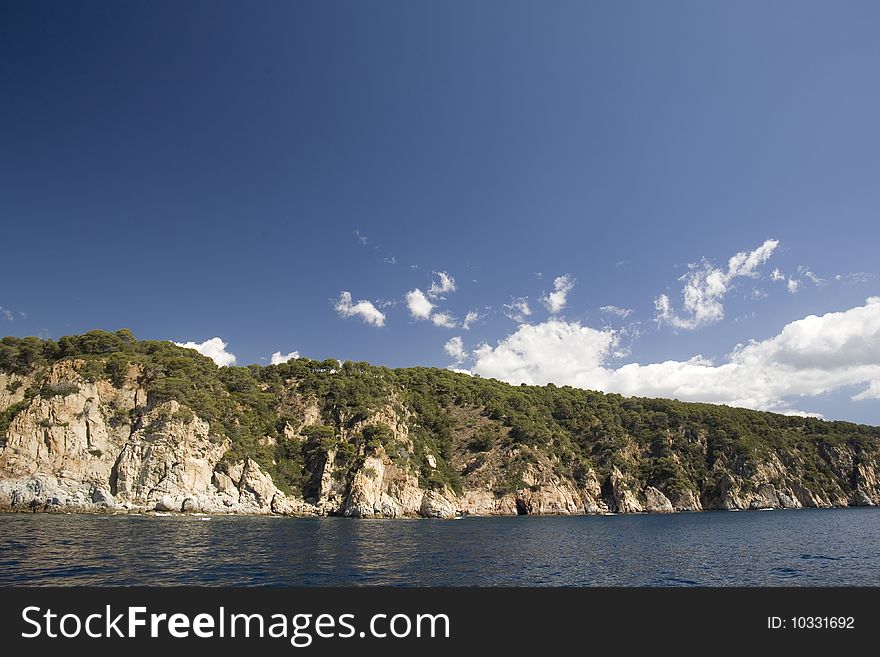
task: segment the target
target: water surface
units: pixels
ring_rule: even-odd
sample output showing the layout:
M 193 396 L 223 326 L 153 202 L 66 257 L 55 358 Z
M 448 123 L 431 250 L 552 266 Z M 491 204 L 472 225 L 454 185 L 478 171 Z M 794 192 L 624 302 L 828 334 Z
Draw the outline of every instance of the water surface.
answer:
M 468 518 L 451 521 L 405 520 L 357 520 L 338 518 L 214 517 L 207 521 L 194 517 L 15 514 L 0 514 L 0 585 L 222 585 L 565 586 L 753 586 L 880 585 L 880 508 L 607 516 Z

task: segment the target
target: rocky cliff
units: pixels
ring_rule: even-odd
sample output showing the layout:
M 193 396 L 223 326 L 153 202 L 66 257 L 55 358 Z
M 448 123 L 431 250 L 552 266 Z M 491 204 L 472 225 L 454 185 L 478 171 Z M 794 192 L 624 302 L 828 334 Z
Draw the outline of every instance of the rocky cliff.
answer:
M 510 386 L 439 369 L 389 370 L 358 363 L 301 360 L 264 368 L 219 368 L 197 353 L 162 342 L 138 342 L 125 330 L 114 334 L 99 332 L 52 341 L 6 338 L 0 341 L 0 508 L 7 510 L 230 513 L 378 517 L 545 514 L 624 513 L 872 505 L 880 503 L 880 430 L 870 427 L 666 400 L 641 400 L 567 388 Z

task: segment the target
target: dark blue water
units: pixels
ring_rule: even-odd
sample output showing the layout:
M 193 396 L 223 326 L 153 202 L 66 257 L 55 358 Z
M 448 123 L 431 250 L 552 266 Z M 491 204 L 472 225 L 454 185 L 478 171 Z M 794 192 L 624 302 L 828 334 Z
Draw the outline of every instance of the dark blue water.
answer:
M 237 517 L 215 517 L 209 520 L 181 517 L 0 514 L 0 585 L 253 585 L 546 586 L 709 586 L 880 585 L 880 509 L 854 509 L 569 517 L 467 518 L 455 521 L 314 519 Z

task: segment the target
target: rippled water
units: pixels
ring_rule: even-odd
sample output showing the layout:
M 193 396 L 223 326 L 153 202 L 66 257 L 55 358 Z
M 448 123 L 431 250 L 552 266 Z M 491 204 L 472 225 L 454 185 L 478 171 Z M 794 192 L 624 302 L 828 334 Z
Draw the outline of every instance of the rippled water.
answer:
M 215 517 L 208 520 L 186 517 L 14 514 L 0 515 L 0 585 L 262 585 L 537 586 L 541 585 L 586 586 L 880 585 L 880 509 L 854 509 L 569 517 L 465 518 L 457 521 L 314 519 L 241 517 Z

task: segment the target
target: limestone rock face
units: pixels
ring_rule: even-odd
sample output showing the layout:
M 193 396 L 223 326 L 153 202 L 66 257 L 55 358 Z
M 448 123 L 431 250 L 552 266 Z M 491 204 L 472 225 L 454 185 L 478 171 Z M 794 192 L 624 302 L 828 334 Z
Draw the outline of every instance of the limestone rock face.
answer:
M 608 506 L 602 496 L 602 492 L 601 485 L 594 471 L 591 469 L 586 473 L 585 481 L 581 495 L 583 503 L 583 512 L 589 514 L 608 513 Z
M 31 385 L 32 381 L 31 377 L 12 373 L 8 373 L 0 371 L 0 412 L 3 412 L 11 406 L 24 400 L 25 390 Z
M 35 383 L 31 378 L 0 373 L 0 383 L 5 392 L 0 394 L 0 408 L 6 409 L 15 404 L 25 404 L 24 408 L 13 416 L 6 432 L 5 444 L 0 451 L 0 508 L 67 509 L 86 511 L 112 509 L 117 505 L 110 492 L 109 479 L 115 458 L 129 434 L 128 414 L 137 404 L 145 402 L 146 396 L 133 381 L 136 371 L 118 388 L 105 381 L 88 382 L 76 373 L 77 361 L 60 361 L 50 367 L 37 395 L 25 402 L 24 390 Z
M 700 499 L 698 495 L 692 491 L 688 490 L 679 492 L 671 492 L 669 497 L 670 501 L 673 506 L 675 511 L 701 511 L 702 507 Z
M 364 459 L 364 464 L 355 474 L 352 480 L 349 494 L 341 509 L 341 515 L 353 517 L 392 517 L 415 516 L 421 511 L 423 492 L 419 487 L 417 478 L 413 473 L 397 468 L 381 447 L 373 455 Z
M 515 496 L 511 495 L 497 496 L 490 490 L 465 490 L 463 495 L 457 499 L 458 512 L 463 515 L 474 515 L 478 516 L 493 515 L 517 515 L 518 511 Z
M 248 458 L 240 465 L 241 475 L 238 486 L 240 493 L 239 501 L 259 507 L 267 507 L 271 505 L 272 500 L 278 491 L 271 478 L 262 471 L 256 462 Z
M 532 444 L 513 435 L 513 428 L 476 402 L 442 402 L 445 417 L 442 436 L 398 390 L 356 408 L 314 397 L 292 379 L 272 388 L 272 408 L 259 411 L 276 415 L 257 435 L 244 435 L 235 445 L 186 405 L 151 397 L 144 383 L 152 371 L 148 365 L 133 365 L 102 379 L 94 361 L 67 359 L 38 367 L 28 376 L 0 371 L 0 404 L 4 433 L 0 438 L 0 509 L 43 511 L 201 513 L 226 513 L 450 518 L 459 515 L 561 515 L 610 512 L 627 513 L 880 505 L 880 464 L 873 449 L 814 435 L 807 447 L 816 452 L 807 460 L 795 449 L 767 448 L 751 454 L 739 443 L 719 440 L 707 429 L 680 427 L 653 436 L 667 452 L 674 477 L 647 485 L 642 468 L 652 449 L 638 435 L 617 434 L 614 461 L 587 449 L 578 458 L 564 445 Z M 299 477 L 301 464 L 304 483 L 295 493 L 273 475 L 277 472 L 290 482 Z M 388 428 L 372 440 L 364 429 L 378 423 Z M 602 440 L 602 422 L 595 417 L 590 431 Z M 293 456 L 290 463 L 276 461 L 286 453 Z M 816 477 L 816 459 L 821 459 L 821 477 Z M 877 434 L 867 431 L 865 441 L 877 440 Z M 316 425 L 331 431 L 307 431 Z M 338 370 L 324 369 L 332 377 Z
M 0 453 L 0 475 L 12 478 L 44 473 L 64 479 L 106 483 L 113 463 L 112 459 L 128 436 L 128 429 L 123 422 L 113 423 L 107 418 L 112 408 L 115 417 L 122 417 L 137 404 L 138 390 L 133 387 L 116 388 L 102 381 L 95 383 L 85 381 L 75 371 L 73 361 L 62 361 L 53 365 L 42 388 L 45 392 L 32 399 L 24 410 L 13 418 L 7 431 L 6 446 Z M 8 400 L 17 399 L 21 391 L 20 387 Z
M 869 464 L 859 463 L 855 468 L 855 478 L 856 488 L 851 497 L 851 503 L 858 506 L 874 506 L 880 503 L 880 486 L 878 486 L 878 478 L 874 466 Z
M 143 419 L 144 426 L 134 431 L 120 452 L 110 478 L 111 491 L 119 500 L 150 504 L 168 498 L 174 500 L 174 510 L 180 510 L 186 497 L 208 494 L 215 465 L 228 449 L 228 441 L 211 441 L 208 423 L 194 417 L 190 420 L 174 419 L 180 408 L 177 402 L 171 401 L 154 408 Z
M 344 485 L 334 475 L 336 456 L 336 449 L 330 449 L 315 463 L 316 469 L 313 478 L 317 473 L 318 486 L 316 498 L 316 505 L 324 515 L 334 513 L 339 509 L 344 492 Z
M 577 515 L 587 513 L 600 513 L 606 508 L 600 497 L 601 489 L 593 473 L 586 487 L 579 490 L 572 483 L 561 479 L 551 472 L 544 471 L 538 467 L 530 467 L 522 475 L 523 488 L 502 494 L 496 494 L 491 485 L 475 490 L 466 489 L 456 501 L 456 507 L 461 515 Z
M 558 481 L 551 481 L 540 484 L 534 484 L 534 490 L 532 487 L 517 491 L 515 497 L 515 504 L 519 514 L 564 515 L 579 514 L 583 512 L 584 505 L 576 490 Z
M 419 515 L 426 518 L 440 518 L 449 519 L 455 517 L 456 511 L 454 504 L 437 492 L 428 490 L 424 492 L 419 511 Z
M 0 508 L 23 511 L 30 510 L 98 510 L 99 506 L 92 501 L 92 486 L 78 482 L 62 481 L 51 475 L 40 473 L 25 478 L 0 480 Z
M 644 489 L 645 500 L 644 510 L 650 513 L 673 513 L 675 509 L 669 498 L 656 488 L 649 486 Z
M 781 506 L 775 487 L 771 484 L 763 484 L 758 488 L 749 504 L 749 508 L 754 509 L 765 509 L 780 508 Z
M 610 476 L 610 481 L 612 497 L 612 508 L 615 512 L 622 513 L 640 513 L 644 509 L 635 494 L 629 487 L 619 469 L 615 466 Z
M 117 387 L 106 381 L 88 382 L 77 374 L 77 361 L 60 361 L 51 367 L 39 394 L 29 401 L 26 407 L 12 418 L 0 456 L 0 508 L 43 510 L 62 509 L 82 511 L 119 510 L 199 511 L 233 513 L 310 513 L 314 510 L 300 500 L 289 500 L 252 459 L 231 465 L 234 478 L 216 468 L 230 446 L 228 440 L 211 436 L 209 425 L 173 400 L 148 408 L 146 392 L 137 385 L 138 369 L 133 367 L 124 383 Z M 7 392 L 0 400 L 6 407 L 22 402 L 26 378 L 2 374 Z M 136 425 L 131 424 L 132 411 L 140 415 Z
M 239 491 L 237 485 L 229 475 L 223 472 L 215 471 L 213 474 L 212 482 L 219 494 L 238 499 Z

